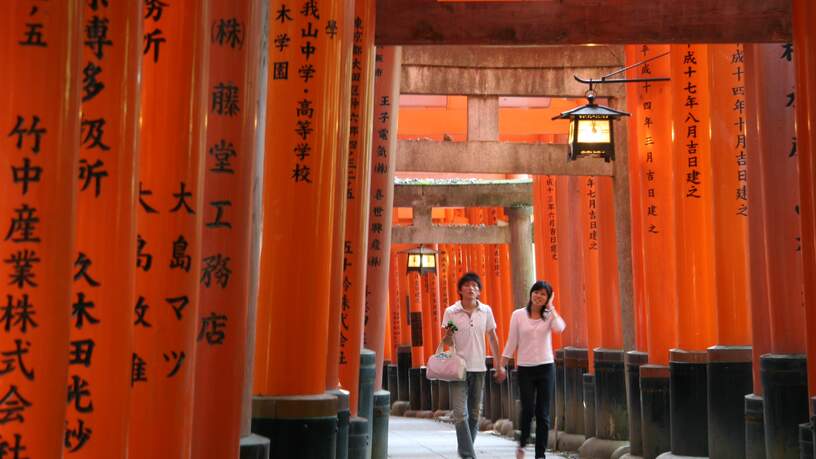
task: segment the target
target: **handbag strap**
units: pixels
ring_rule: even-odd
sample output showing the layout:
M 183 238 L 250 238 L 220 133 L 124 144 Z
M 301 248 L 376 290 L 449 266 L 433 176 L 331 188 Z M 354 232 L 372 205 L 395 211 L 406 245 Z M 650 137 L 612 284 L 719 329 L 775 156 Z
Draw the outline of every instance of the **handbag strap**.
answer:
M 439 354 L 443 352 L 444 350 L 444 344 L 442 340 L 441 339 L 436 350 L 435 354 Z M 456 341 L 452 339 L 452 344 L 450 347 L 454 354 L 456 353 L 455 342 Z

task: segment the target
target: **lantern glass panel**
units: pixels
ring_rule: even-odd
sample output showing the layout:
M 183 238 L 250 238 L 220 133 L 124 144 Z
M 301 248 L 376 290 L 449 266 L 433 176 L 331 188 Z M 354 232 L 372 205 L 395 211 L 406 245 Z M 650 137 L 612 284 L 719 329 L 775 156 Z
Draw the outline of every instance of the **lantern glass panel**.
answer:
M 422 255 L 422 267 L 425 268 L 435 268 L 436 266 L 435 259 L 435 255 L 433 254 L 424 254 L 426 255 Z
M 409 254 L 408 257 L 408 268 L 417 268 L 417 269 L 421 267 L 421 255 L 417 254 Z
M 611 143 L 610 128 L 611 123 L 609 119 L 579 119 L 578 122 L 577 143 Z

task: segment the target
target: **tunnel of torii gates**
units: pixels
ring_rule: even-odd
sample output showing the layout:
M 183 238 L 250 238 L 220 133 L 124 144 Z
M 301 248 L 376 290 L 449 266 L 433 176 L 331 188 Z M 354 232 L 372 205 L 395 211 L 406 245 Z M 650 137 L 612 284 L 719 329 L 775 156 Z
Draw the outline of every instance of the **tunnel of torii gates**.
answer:
M 439 344 L 441 310 L 458 299 L 455 280 L 466 271 L 479 272 L 484 284 L 482 300 L 494 309 L 503 346 L 511 311 L 526 304 L 533 279 L 546 279 L 555 286 L 557 307 L 569 326 L 555 341 L 557 378 L 553 424 L 561 433 L 551 446 L 589 456 L 812 457 L 816 366 L 805 364 L 816 352 L 816 222 L 813 114 L 816 110 L 816 44 L 812 43 L 816 7 L 805 0 L 437 2 L 433 0 L 13 0 L 0 17 L 0 252 L 5 276 L 0 293 L 0 458 L 385 458 L 389 413 L 421 415 L 450 408 L 446 382 L 423 379 L 423 365 Z M 614 127 L 616 161 L 566 159 L 566 122 L 550 118 L 583 103 L 585 88 L 572 75 L 595 78 L 655 57 L 619 77 L 670 77 L 670 81 L 596 86 L 599 101 L 632 114 Z M 511 372 L 507 383 L 487 383 L 483 415 L 489 421 L 518 418 L 516 376 Z M 436 273 L 406 274 L 405 250 L 420 244 L 438 250 Z

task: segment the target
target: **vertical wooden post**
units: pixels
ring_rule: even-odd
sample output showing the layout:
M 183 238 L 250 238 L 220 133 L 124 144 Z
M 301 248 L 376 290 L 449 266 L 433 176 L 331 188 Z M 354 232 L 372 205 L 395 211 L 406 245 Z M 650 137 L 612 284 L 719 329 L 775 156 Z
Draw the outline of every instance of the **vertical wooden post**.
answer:
M 243 356 L 247 352 L 246 341 L 249 295 L 252 195 L 255 153 L 255 125 L 259 94 L 260 37 L 262 24 L 261 5 L 258 0 L 244 0 L 233 2 L 209 1 L 208 42 L 210 53 L 206 155 L 204 159 L 204 199 L 202 210 L 204 221 L 201 252 L 200 301 L 196 330 L 196 363 L 193 429 L 193 457 L 202 458 L 234 457 L 239 454 L 242 389 L 247 370 Z
M 194 369 L 198 313 L 201 235 L 203 214 L 203 164 L 208 88 L 207 3 L 191 1 L 145 4 L 144 25 L 145 38 L 140 118 L 141 122 L 137 219 L 136 299 L 134 303 L 134 340 L 131 377 L 131 420 L 128 445 L 130 457 L 187 457 L 191 454 Z
M 136 184 L 133 179 L 137 169 L 137 127 L 142 44 L 141 35 L 143 10 L 141 2 L 113 5 L 85 3 L 82 59 L 85 70 L 99 68 L 98 87 L 86 86 L 83 92 L 77 227 L 72 299 L 86 303 L 88 315 L 78 314 L 74 317 L 69 350 L 69 369 L 68 386 L 79 390 L 67 409 L 64 454 L 76 457 L 126 457 L 130 398 L 130 381 L 133 322 L 131 307 L 134 303 L 134 275 L 136 247 Z
M 7 357 L 0 390 L 3 406 L 0 427 L 0 449 L 11 457 L 60 457 L 65 436 L 66 391 L 65 387 L 68 365 L 65 352 L 69 344 L 72 274 L 77 166 L 79 146 L 80 5 L 80 1 L 44 2 L 26 0 L 6 4 L 0 23 L 0 86 L 0 161 L 2 165 L 0 211 L 4 226 L 0 249 L 7 281 L 2 283 L 2 332 L 0 349 Z M 86 410 L 91 402 L 83 387 L 77 385 L 72 401 L 81 396 L 82 405 Z
M 601 321 L 601 297 L 599 273 L 600 267 L 600 241 L 599 218 L 600 206 L 598 177 L 587 176 L 579 178 L 580 202 L 580 208 L 581 249 L 583 261 L 583 275 L 585 288 L 585 304 L 589 373 L 594 373 L 594 359 L 593 350 L 598 347 L 602 347 L 601 338 L 602 328 L 610 325 Z M 604 294 L 610 293 L 607 289 Z

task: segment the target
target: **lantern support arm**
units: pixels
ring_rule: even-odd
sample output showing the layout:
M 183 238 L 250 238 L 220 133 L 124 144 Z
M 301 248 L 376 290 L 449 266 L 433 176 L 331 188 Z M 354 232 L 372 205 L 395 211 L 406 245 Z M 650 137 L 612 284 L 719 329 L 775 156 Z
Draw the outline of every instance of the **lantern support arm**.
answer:
M 656 82 L 665 81 L 670 81 L 670 78 L 666 77 L 644 78 L 619 78 L 611 79 L 610 77 L 617 75 L 633 68 L 638 67 L 658 58 L 668 55 L 669 51 L 622 68 L 613 72 L 603 76 L 599 79 L 584 79 L 574 74 L 575 81 L 589 85 L 589 91 L 592 91 L 593 85 L 598 84 L 621 83 Z

